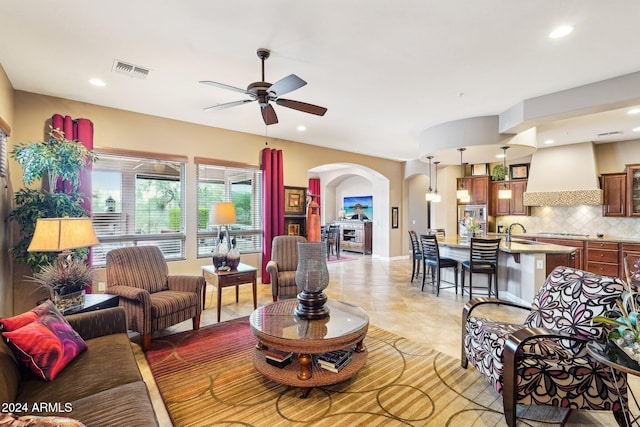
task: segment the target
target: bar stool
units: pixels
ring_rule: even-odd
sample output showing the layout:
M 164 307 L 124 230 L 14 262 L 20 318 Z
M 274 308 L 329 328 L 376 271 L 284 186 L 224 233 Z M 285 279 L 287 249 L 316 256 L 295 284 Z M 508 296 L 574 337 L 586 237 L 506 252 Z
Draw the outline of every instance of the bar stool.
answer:
M 491 296 L 492 278 L 494 282 L 494 292 L 496 299 L 498 296 L 498 261 L 500 238 L 494 239 L 489 239 L 477 238 L 471 237 L 470 259 L 466 260 L 461 263 L 462 269 L 462 279 L 461 286 L 462 294 L 464 294 L 465 284 L 465 277 L 467 270 L 469 273 L 469 298 L 472 299 L 473 277 L 474 273 L 488 274 L 488 296 Z
M 457 295 L 458 283 L 458 261 L 451 258 L 443 257 L 440 256 L 437 236 L 433 234 L 430 235 L 421 235 L 420 238 L 422 248 L 423 262 L 423 271 L 422 286 L 421 291 L 424 288 L 427 266 L 429 266 L 431 270 L 431 282 L 436 284 L 436 296 L 439 296 L 439 291 L 441 288 L 441 268 L 453 268 L 455 276 L 455 291 Z M 434 275 L 437 275 L 437 279 L 434 281 Z
M 411 247 L 412 267 L 412 273 L 411 282 L 413 282 L 414 278 L 418 278 L 420 274 L 420 266 L 422 262 L 422 251 L 420 246 L 420 242 L 417 234 L 413 229 L 408 231 L 410 238 Z

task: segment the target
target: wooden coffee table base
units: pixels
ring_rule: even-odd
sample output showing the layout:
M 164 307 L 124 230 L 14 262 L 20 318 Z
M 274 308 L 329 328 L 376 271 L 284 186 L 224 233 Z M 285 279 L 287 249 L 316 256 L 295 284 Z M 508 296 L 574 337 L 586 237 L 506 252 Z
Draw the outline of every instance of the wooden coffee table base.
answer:
M 265 350 L 257 347 L 253 350 L 253 362 L 256 370 L 269 379 L 278 383 L 302 388 L 301 398 L 307 398 L 311 388 L 339 383 L 357 374 L 365 364 L 368 356 L 368 350 L 362 345 L 362 352 L 352 352 L 352 359 L 340 372 L 336 373 L 331 372 L 322 368 L 317 363 L 311 363 L 312 359 L 311 354 L 301 354 L 288 365 L 282 368 L 271 365 L 266 362 L 265 355 Z

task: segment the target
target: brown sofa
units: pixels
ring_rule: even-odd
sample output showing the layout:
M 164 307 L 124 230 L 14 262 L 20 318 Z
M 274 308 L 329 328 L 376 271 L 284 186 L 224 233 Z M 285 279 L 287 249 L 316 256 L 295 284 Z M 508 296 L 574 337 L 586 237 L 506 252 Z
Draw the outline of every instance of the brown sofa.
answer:
M 127 333 L 127 327 L 124 308 L 118 307 L 68 316 L 67 320 L 86 342 L 87 348 L 62 370 L 54 380 L 49 382 L 44 381 L 30 371 L 20 368 L 11 350 L 2 339 L 0 345 L 0 410 L 19 407 L 28 409 L 15 415 L 29 415 L 66 417 L 78 420 L 87 426 L 96 427 L 129 426 L 159 426 L 148 391 L 137 365 Z

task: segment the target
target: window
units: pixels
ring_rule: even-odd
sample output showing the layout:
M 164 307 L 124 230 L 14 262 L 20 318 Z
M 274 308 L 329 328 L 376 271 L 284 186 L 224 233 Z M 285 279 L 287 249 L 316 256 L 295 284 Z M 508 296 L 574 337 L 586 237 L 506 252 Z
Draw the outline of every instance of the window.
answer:
M 122 151 L 115 152 L 96 150 L 98 160 L 94 163 L 92 171 L 92 217 L 95 230 L 101 244 L 93 248 L 93 266 L 105 266 L 107 252 L 112 249 L 125 246 L 148 245 L 155 245 L 159 247 L 167 260 L 185 259 L 185 199 L 184 182 L 186 157 Z
M 198 257 L 206 257 L 210 256 L 218 237 L 220 230 L 224 224 L 209 224 L 209 211 L 212 203 L 222 201 L 233 201 L 236 212 L 236 224 L 229 225 L 231 238 L 236 238 L 237 247 L 241 253 L 261 252 L 262 248 L 262 173 L 258 168 L 245 165 L 229 165 L 209 159 L 196 158 L 198 189 L 197 204 L 198 208 L 197 217 L 198 230 L 197 237 L 197 251 Z

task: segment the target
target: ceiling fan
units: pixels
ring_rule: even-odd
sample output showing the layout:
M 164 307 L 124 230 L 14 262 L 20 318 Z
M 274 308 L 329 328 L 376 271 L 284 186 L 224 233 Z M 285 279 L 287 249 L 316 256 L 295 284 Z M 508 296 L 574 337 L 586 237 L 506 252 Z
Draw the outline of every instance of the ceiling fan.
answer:
M 205 84 L 242 93 L 249 95 L 251 99 L 247 99 L 220 104 L 205 108 L 204 111 L 214 111 L 232 107 L 254 101 L 258 101 L 265 124 L 270 125 L 278 123 L 278 119 L 274 109 L 270 102 L 273 101 L 278 105 L 293 109 L 307 113 L 323 116 L 327 110 L 326 108 L 302 102 L 293 100 L 279 98 L 280 96 L 300 88 L 308 83 L 294 74 L 289 75 L 272 84 L 265 81 L 265 61 L 270 55 L 270 50 L 263 48 L 259 48 L 256 52 L 262 63 L 262 81 L 250 83 L 246 90 L 236 87 L 208 80 L 199 82 Z

